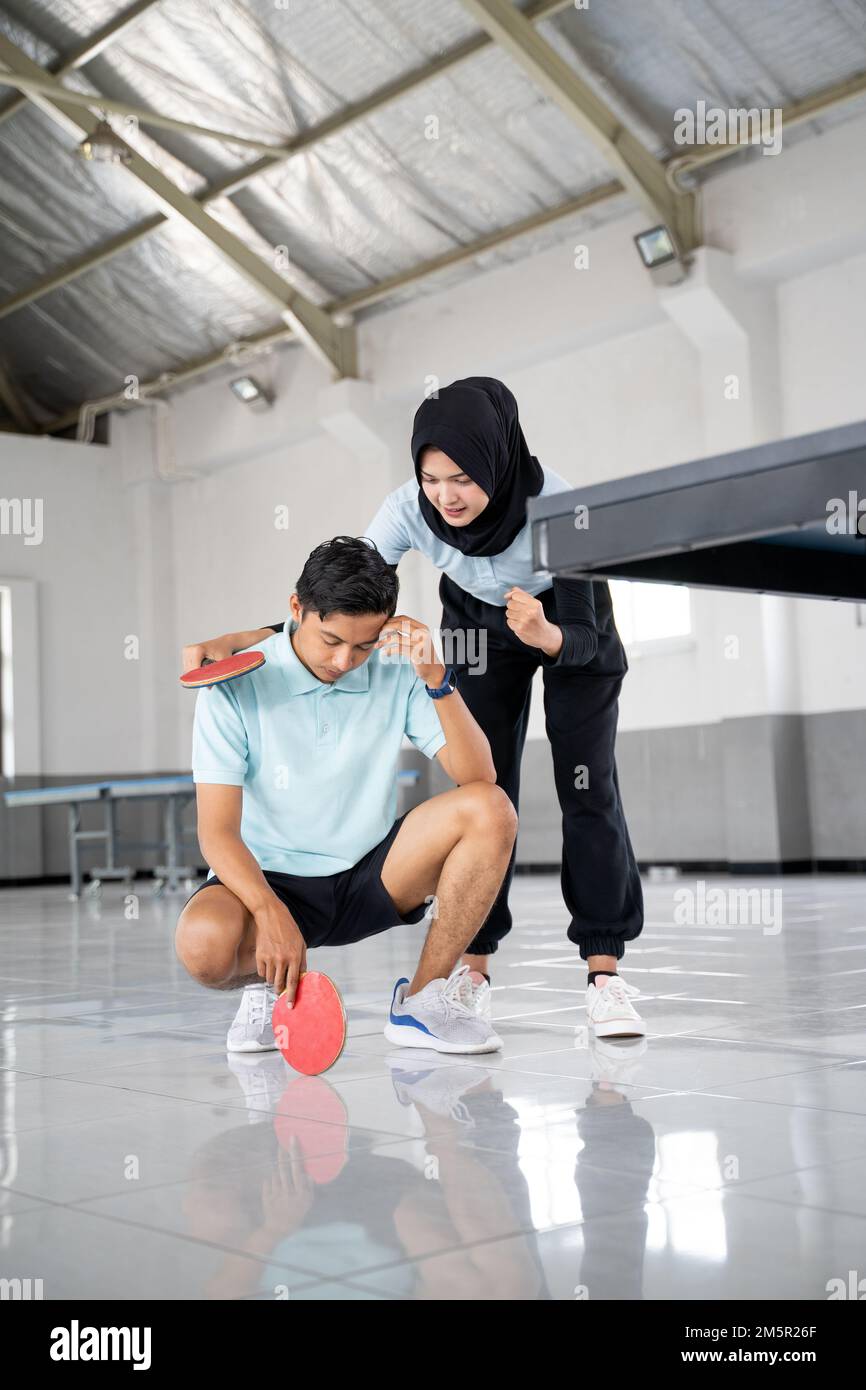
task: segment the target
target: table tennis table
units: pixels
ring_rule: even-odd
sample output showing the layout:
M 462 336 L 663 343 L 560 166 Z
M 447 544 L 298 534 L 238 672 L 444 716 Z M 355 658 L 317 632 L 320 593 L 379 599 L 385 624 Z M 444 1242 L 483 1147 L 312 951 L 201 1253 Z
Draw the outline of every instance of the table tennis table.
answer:
M 196 839 L 193 832 L 184 832 L 182 825 L 183 809 L 196 795 L 192 776 L 164 776 L 166 777 L 121 779 L 71 785 L 15 790 L 4 793 L 6 805 L 12 807 L 66 805 L 71 879 L 71 897 L 80 897 L 82 881 L 80 847 L 83 843 L 103 842 L 106 863 L 90 869 L 90 886 L 96 891 L 105 880 L 133 881 L 136 868 L 119 862 L 119 854 L 134 850 L 156 850 L 165 852 L 165 861 L 154 869 L 156 891 L 177 891 L 183 881 L 190 881 L 199 875 L 197 868 L 181 862 L 184 841 Z M 152 799 L 164 802 L 162 838 L 154 841 L 127 841 L 118 839 L 116 815 L 118 801 Z M 102 812 L 102 828 L 82 829 L 82 807 L 93 804 Z
M 649 581 L 710 588 L 866 602 L 866 421 L 531 500 L 528 509 L 532 537 L 534 569 L 558 576 Z M 837 526 L 839 508 L 840 503 L 845 517 L 843 530 Z
M 11 808 L 66 805 L 71 882 L 70 897 L 77 899 L 81 896 L 82 880 L 80 845 L 99 841 L 104 845 L 105 863 L 91 868 L 88 888 L 98 893 L 103 881 L 120 880 L 131 884 L 136 872 L 134 865 L 119 863 L 119 855 L 134 850 L 156 850 L 165 855 L 165 860 L 154 868 L 155 890 L 174 892 L 183 887 L 191 888 L 199 873 L 198 867 L 181 862 L 185 843 L 197 843 L 196 832 L 183 830 L 182 820 L 184 809 L 195 798 L 195 786 L 191 774 L 145 778 L 118 779 L 71 785 L 14 790 L 4 793 L 5 804 Z M 116 818 L 117 804 L 123 800 L 153 799 L 164 802 L 162 837 L 153 841 L 132 841 L 118 839 Z M 102 813 L 102 828 L 82 829 L 82 810 L 87 805 L 96 805 Z M 409 768 L 398 771 L 398 787 L 417 784 L 421 773 Z

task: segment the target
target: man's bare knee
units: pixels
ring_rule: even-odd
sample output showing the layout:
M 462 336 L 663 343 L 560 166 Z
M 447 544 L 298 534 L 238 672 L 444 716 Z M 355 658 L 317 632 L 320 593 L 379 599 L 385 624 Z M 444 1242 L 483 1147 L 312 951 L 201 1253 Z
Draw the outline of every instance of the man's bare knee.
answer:
M 225 929 L 198 910 L 194 915 L 187 917 L 183 914 L 178 925 L 175 941 L 176 954 L 190 975 L 203 985 L 213 988 L 223 988 L 237 973 L 236 952 L 226 937 Z
M 486 839 L 493 838 L 510 847 L 516 837 L 518 821 L 517 814 L 511 800 L 499 785 L 482 782 L 473 782 L 464 785 L 460 790 L 463 794 L 462 807 L 466 818 L 464 823 L 467 829 L 482 831 Z

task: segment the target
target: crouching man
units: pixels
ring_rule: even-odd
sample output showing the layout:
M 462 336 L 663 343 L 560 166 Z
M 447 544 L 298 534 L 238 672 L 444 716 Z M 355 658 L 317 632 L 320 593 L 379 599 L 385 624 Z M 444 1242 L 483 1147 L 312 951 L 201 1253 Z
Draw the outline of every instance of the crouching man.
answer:
M 420 921 L 432 899 L 436 902 L 413 978 L 395 985 L 385 1034 L 393 1044 L 457 1053 L 485 1053 L 502 1046 L 490 1023 L 488 985 L 459 961 L 487 917 L 506 872 L 516 834 L 516 811 L 497 783 L 488 742 L 461 699 L 423 624 L 396 614 L 398 578 L 370 542 L 341 536 L 318 546 L 308 558 L 290 601 L 292 622 L 261 645 L 267 664 L 229 684 L 199 691 L 192 744 L 199 841 L 211 874 L 185 905 L 176 930 L 176 953 L 191 975 L 209 988 L 244 991 L 227 1043 L 232 1052 L 272 1049 L 271 1011 L 278 993 L 293 995 L 310 947 L 350 945 L 398 924 Z M 398 760 L 404 734 L 428 758 L 436 757 L 456 786 L 395 819 Z

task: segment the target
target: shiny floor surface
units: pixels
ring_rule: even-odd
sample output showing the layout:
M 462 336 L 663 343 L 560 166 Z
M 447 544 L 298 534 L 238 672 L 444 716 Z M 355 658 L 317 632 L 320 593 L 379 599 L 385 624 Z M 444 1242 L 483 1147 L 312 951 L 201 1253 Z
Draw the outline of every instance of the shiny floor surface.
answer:
M 646 885 L 647 926 L 621 966 L 649 1030 L 643 1042 L 599 1043 L 586 1036 L 584 975 L 566 936 L 557 880 L 547 876 L 518 878 L 513 895 L 516 928 L 494 962 L 494 1010 L 505 1051 L 489 1057 L 457 1059 L 388 1045 L 381 1030 L 393 981 L 413 968 L 421 928 L 400 927 L 354 947 L 312 953 L 311 964 L 332 974 L 344 992 L 350 1024 L 345 1054 L 324 1078 L 294 1076 L 278 1054 L 227 1058 L 223 1040 L 237 997 L 207 991 L 187 980 L 171 949 L 178 899 L 154 898 L 147 885 L 128 903 L 117 885 L 76 906 L 61 888 L 0 891 L 0 1278 L 41 1279 L 43 1296 L 140 1299 L 827 1299 L 829 1282 L 866 1272 L 866 884 L 854 877 L 660 882 Z

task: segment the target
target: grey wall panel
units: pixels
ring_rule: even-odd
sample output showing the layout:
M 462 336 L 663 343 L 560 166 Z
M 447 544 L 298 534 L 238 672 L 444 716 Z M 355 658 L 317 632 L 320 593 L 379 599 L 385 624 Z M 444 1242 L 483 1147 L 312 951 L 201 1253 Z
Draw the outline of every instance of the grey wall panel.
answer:
M 865 858 L 866 850 L 866 710 L 809 716 L 771 715 L 724 720 L 714 725 L 622 732 L 617 741 L 617 757 L 623 801 L 636 854 L 642 862 L 717 861 L 744 863 Z M 559 833 L 559 810 L 547 771 L 551 754 L 543 741 L 532 741 L 525 749 L 523 783 L 535 791 L 528 806 L 523 804 L 519 861 L 557 863 L 559 847 L 550 839 Z M 551 851 L 544 859 L 537 856 L 547 844 Z
M 805 722 L 805 750 L 810 802 L 814 856 L 819 859 L 863 859 L 866 855 L 866 709 L 808 715 Z
M 800 715 L 775 715 L 772 720 L 776 782 L 777 815 L 779 850 L 778 857 L 782 863 L 818 857 L 813 848 L 809 780 L 806 755 L 806 719 Z
M 623 800 L 636 855 L 643 862 L 717 861 L 739 863 L 866 859 L 866 709 L 807 715 L 772 715 L 726 720 L 713 725 L 622 732 L 618 738 L 617 755 Z M 0 880 L 69 873 L 66 808 L 8 809 L 0 798 Z M 523 761 L 518 863 L 558 865 L 561 852 L 561 816 L 555 793 L 550 747 L 544 739 L 528 742 Z M 453 785 L 437 765 L 411 749 L 403 753 L 400 765 L 417 769 L 421 775 L 415 787 L 401 789 L 398 802 L 400 812 Z M 160 807 L 154 802 L 126 802 L 117 807 L 121 838 L 150 841 L 157 835 Z M 51 785 L 98 780 L 113 775 L 104 771 L 37 780 Z M 82 850 L 85 873 L 103 854 L 99 845 Z M 150 868 L 157 858 L 153 852 L 135 851 L 134 863 Z M 84 808 L 85 826 L 100 825 L 99 808 Z M 187 808 L 184 827 L 195 829 L 194 807 Z M 33 786 L 37 779 L 21 778 L 16 787 Z M 195 848 L 190 849 L 193 864 L 200 859 Z
M 13 782 L 7 778 L 0 778 L 0 880 L 21 877 L 39 877 L 49 872 L 44 866 L 42 816 L 40 808 L 10 808 L 6 806 L 2 793 L 17 788 L 22 790 L 41 785 L 45 779 L 21 776 Z
M 866 848 L 866 710 L 818 715 L 768 715 L 724 720 L 717 724 L 622 732 L 617 740 L 617 759 L 624 806 L 637 858 L 652 863 L 695 861 L 792 863 L 805 860 L 864 859 Z M 518 863 L 558 865 L 561 848 L 560 813 L 554 790 L 550 750 L 545 740 L 531 740 L 526 746 L 523 764 Z M 438 768 L 432 769 L 431 793 L 451 785 Z
M 722 756 L 719 780 L 725 819 L 725 836 L 720 845 L 721 856 L 734 863 L 775 861 L 779 856 L 779 844 L 772 723 L 768 716 L 722 721 Z
M 724 840 L 724 810 L 720 795 L 719 774 L 722 738 L 719 726 L 707 725 L 620 733 L 617 743 L 617 757 L 622 798 L 635 851 L 640 860 L 659 862 L 682 859 L 707 860 L 721 857 L 719 847 Z
M 520 816 L 517 845 L 517 863 L 560 864 L 562 842 L 561 813 L 555 788 L 551 750 L 547 740 L 533 740 L 526 745 L 521 771 Z

